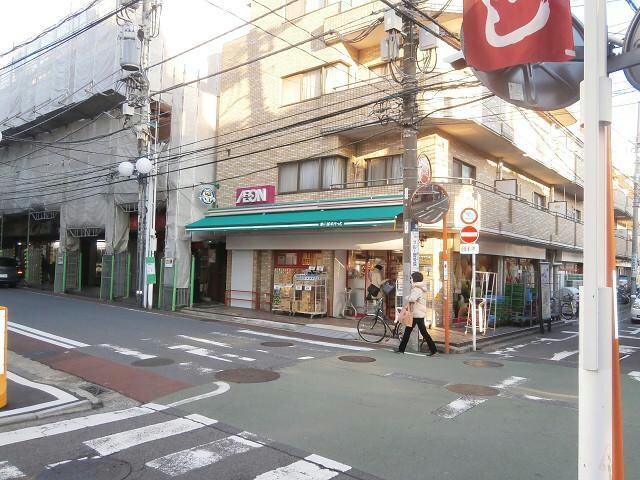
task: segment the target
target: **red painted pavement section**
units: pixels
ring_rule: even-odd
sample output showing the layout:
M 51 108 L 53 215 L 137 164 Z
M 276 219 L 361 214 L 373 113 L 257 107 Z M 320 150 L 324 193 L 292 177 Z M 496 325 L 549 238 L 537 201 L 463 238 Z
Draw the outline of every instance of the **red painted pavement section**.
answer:
M 193 386 L 192 384 L 168 378 L 145 370 L 141 367 L 130 366 L 80 352 L 74 349 L 70 350 L 43 342 L 10 332 L 9 349 L 17 353 L 59 370 L 78 376 L 88 381 L 108 388 L 141 402 L 149 402 L 155 399 Z

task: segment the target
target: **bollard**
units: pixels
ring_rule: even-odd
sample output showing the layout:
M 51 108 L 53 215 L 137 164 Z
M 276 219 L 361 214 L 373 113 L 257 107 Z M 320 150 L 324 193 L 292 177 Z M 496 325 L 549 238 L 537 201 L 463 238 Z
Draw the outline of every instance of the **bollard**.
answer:
M 0 408 L 6 407 L 7 401 L 7 353 L 8 331 L 7 329 L 8 325 L 8 312 L 6 307 L 0 307 Z

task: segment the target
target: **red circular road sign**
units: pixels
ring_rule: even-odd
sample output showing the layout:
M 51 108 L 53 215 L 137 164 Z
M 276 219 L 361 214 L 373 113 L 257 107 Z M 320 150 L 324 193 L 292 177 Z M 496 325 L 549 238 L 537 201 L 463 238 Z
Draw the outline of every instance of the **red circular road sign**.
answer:
M 462 242 L 467 244 L 474 243 L 478 240 L 479 235 L 479 231 L 475 226 L 471 225 L 465 225 L 461 230 L 460 234 L 460 238 Z

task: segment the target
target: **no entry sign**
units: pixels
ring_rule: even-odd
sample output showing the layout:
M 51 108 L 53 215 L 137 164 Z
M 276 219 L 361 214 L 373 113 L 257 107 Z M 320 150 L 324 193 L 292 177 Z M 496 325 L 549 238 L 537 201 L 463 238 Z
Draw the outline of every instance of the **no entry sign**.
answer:
M 461 230 L 460 234 L 460 238 L 462 242 L 467 244 L 474 243 L 478 240 L 479 235 L 479 231 L 475 226 L 471 225 L 465 225 Z

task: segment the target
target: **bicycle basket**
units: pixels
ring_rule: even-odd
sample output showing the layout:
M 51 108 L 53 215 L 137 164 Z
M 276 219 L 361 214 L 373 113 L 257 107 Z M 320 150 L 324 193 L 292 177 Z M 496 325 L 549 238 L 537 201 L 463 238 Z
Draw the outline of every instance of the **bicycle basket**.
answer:
M 382 292 L 383 290 L 384 295 L 390 295 L 394 292 L 395 288 L 395 286 L 393 282 L 389 281 L 385 281 L 381 286 Z
M 377 304 L 378 302 L 374 300 L 368 300 L 367 299 L 365 309 L 366 307 L 366 314 L 376 314 L 377 310 Z

